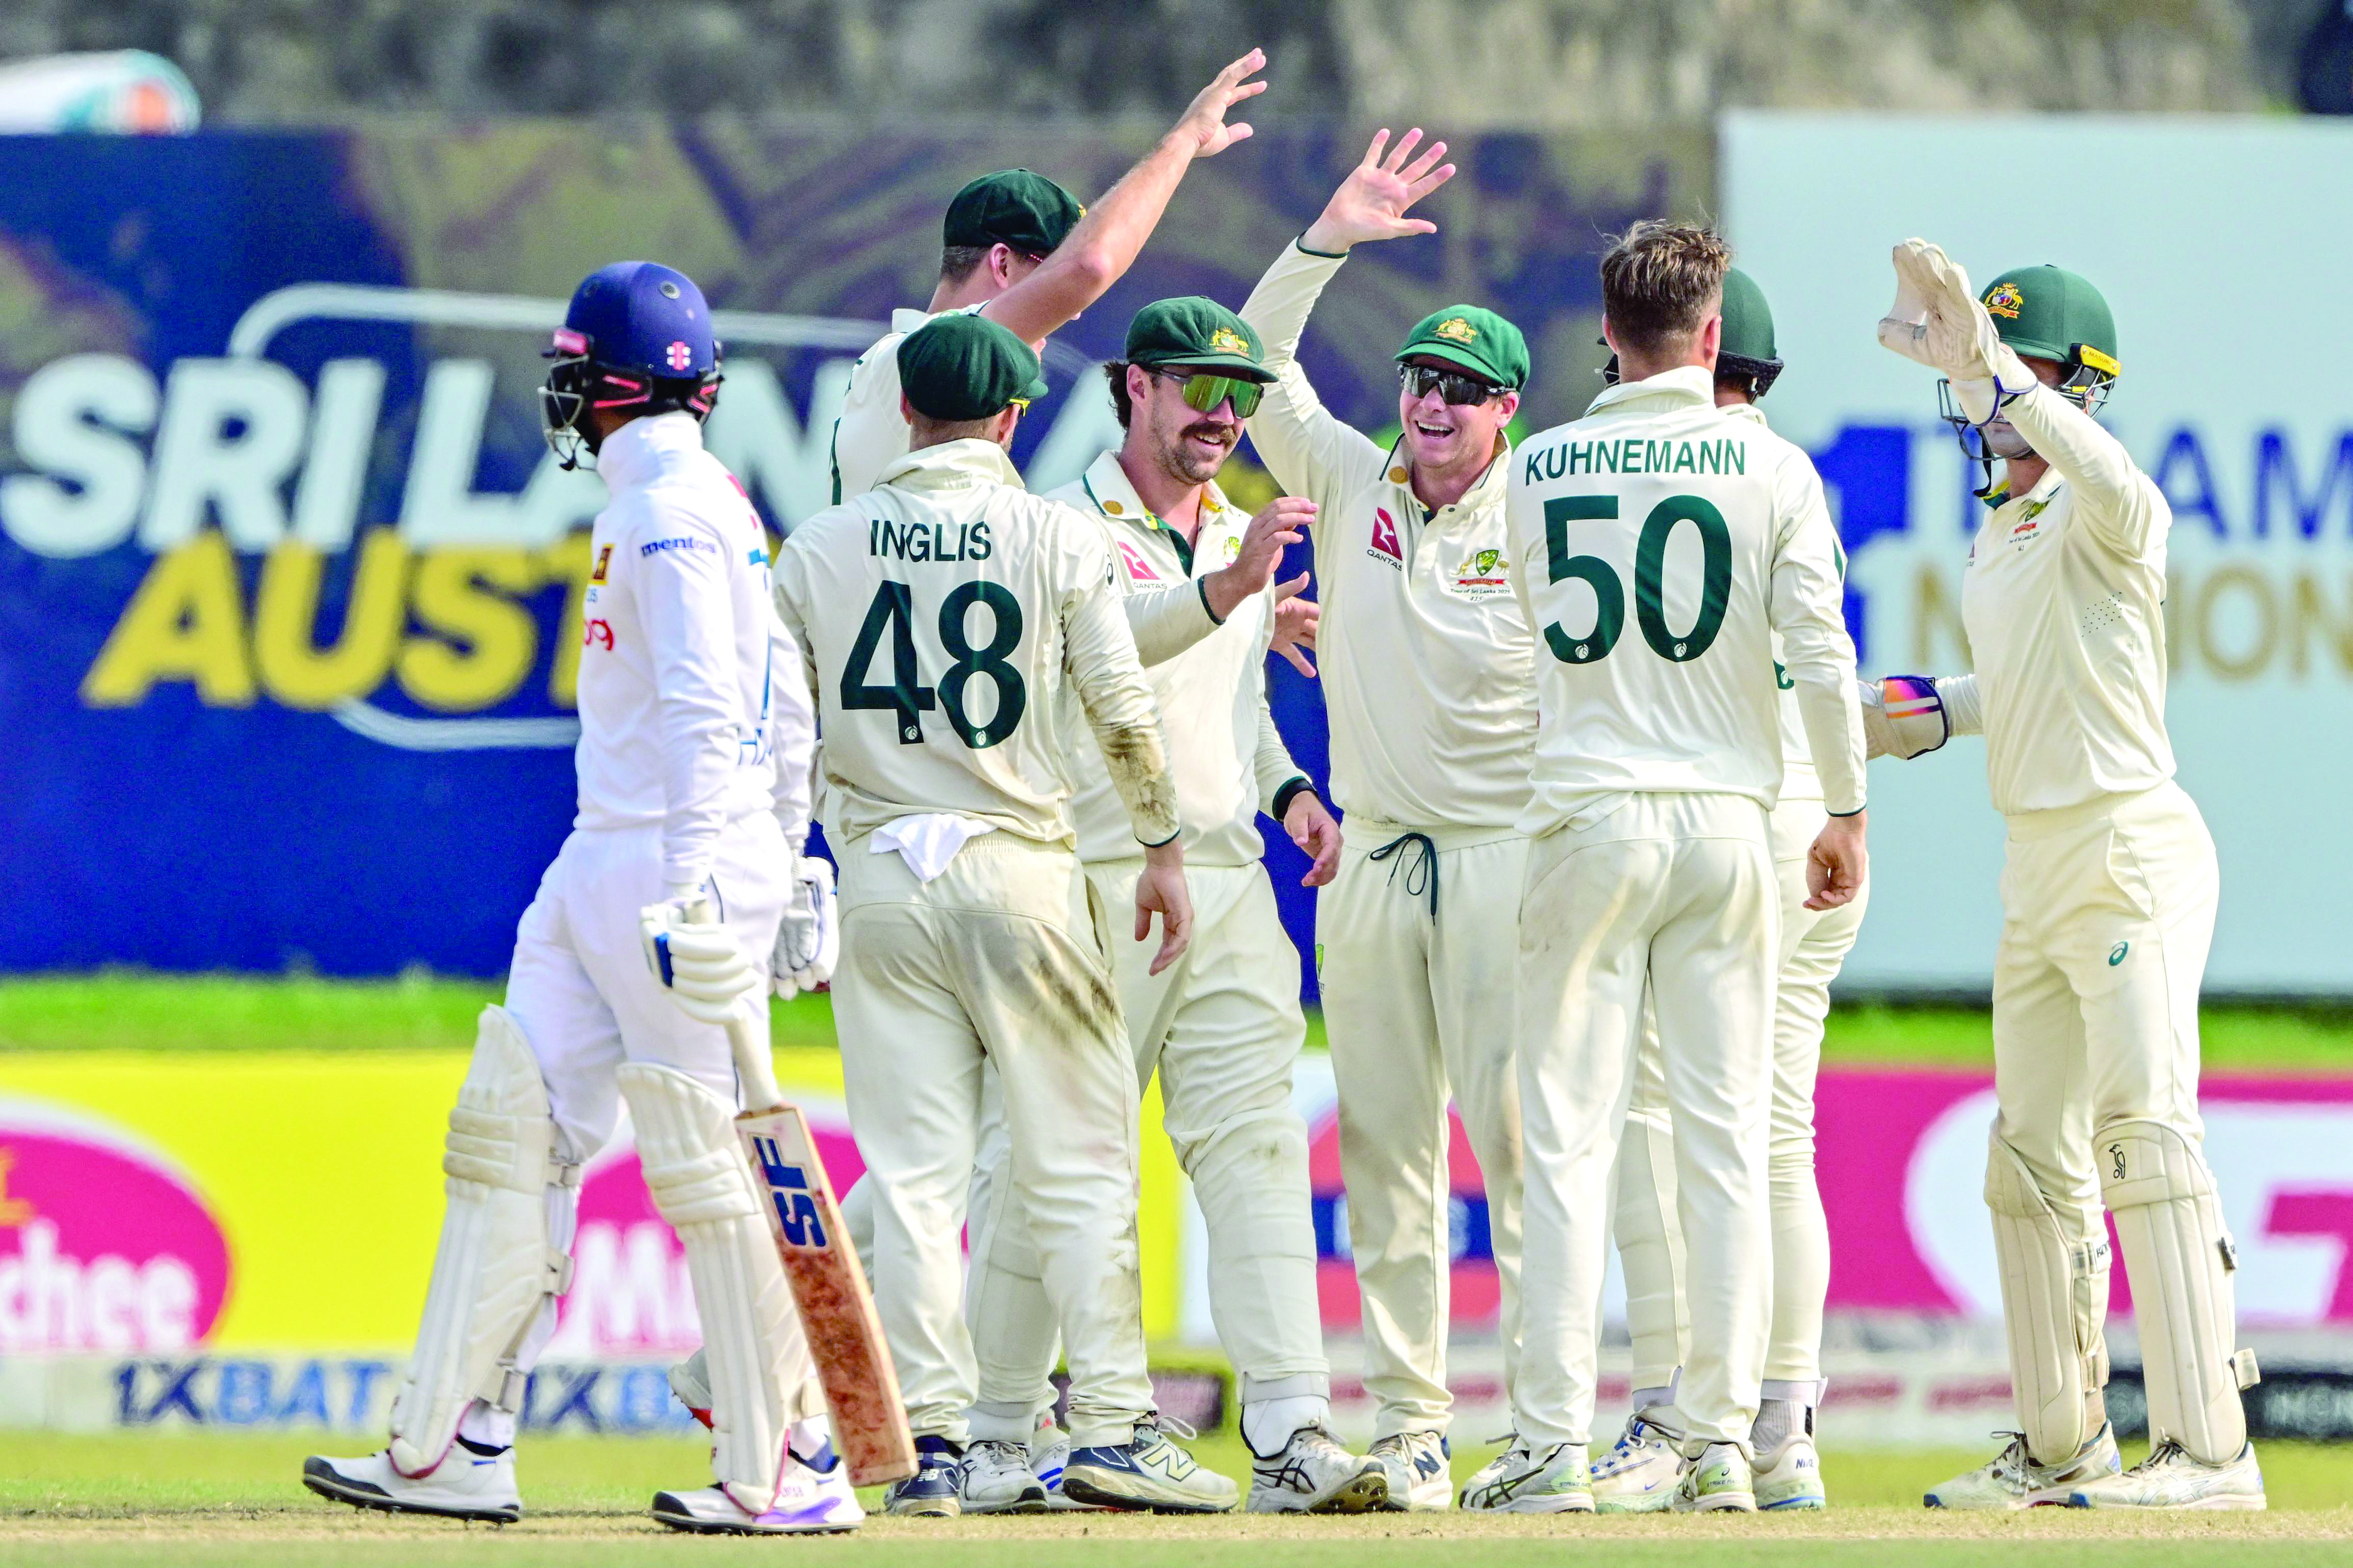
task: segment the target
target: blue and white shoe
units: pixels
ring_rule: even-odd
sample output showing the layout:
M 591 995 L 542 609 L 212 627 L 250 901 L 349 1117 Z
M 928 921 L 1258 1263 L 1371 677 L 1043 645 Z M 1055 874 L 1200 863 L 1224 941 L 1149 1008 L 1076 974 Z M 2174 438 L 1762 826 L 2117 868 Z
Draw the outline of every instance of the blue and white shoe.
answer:
M 1063 1492 L 1070 1500 L 1103 1508 L 1166 1513 L 1214 1513 L 1232 1510 L 1240 1498 L 1235 1481 L 1203 1468 L 1163 1429 L 1177 1425 L 1162 1418 L 1136 1425 L 1129 1445 L 1081 1447 L 1071 1451 L 1061 1478 Z
M 955 1444 L 936 1436 L 919 1436 L 915 1441 L 917 1469 L 915 1475 L 892 1483 L 884 1495 L 885 1512 L 902 1517 L 955 1517 L 962 1512 L 961 1493 L 962 1453 Z
M 1450 1442 L 1444 1436 L 1428 1430 L 1395 1434 L 1376 1440 L 1368 1453 L 1381 1463 L 1388 1481 L 1387 1498 L 1380 1507 L 1383 1511 L 1445 1510 L 1452 1508 L 1454 1498 Z
M 1029 1447 L 1031 1471 L 1044 1492 L 1047 1511 L 1104 1511 L 1099 1505 L 1082 1502 L 1069 1497 L 1061 1483 L 1072 1450 L 1069 1435 L 1054 1424 L 1051 1415 L 1041 1418 Z
M 1793 1435 L 1776 1455 L 1761 1457 L 1755 1472 L 1755 1497 L 1759 1511 L 1823 1510 L 1828 1504 L 1819 1456 L 1811 1439 Z
M 1048 1508 L 1046 1485 L 1034 1471 L 1029 1445 L 1017 1440 L 976 1439 L 965 1449 L 960 1475 L 960 1492 L 963 1512 L 973 1514 L 1045 1512 Z
M 788 1453 L 782 1465 L 776 1491 L 767 1507 L 755 1513 L 743 1506 L 726 1487 L 716 1486 L 687 1491 L 656 1493 L 650 1511 L 655 1521 L 681 1532 L 738 1535 L 847 1532 L 860 1527 L 865 1517 L 843 1465 L 828 1444 L 809 1461 Z
M 1685 1463 L 1677 1445 L 1682 1434 L 1639 1414 L 1633 1415 L 1611 1449 L 1589 1466 L 1596 1509 L 1601 1512 L 1646 1512 L 1668 1510 Z

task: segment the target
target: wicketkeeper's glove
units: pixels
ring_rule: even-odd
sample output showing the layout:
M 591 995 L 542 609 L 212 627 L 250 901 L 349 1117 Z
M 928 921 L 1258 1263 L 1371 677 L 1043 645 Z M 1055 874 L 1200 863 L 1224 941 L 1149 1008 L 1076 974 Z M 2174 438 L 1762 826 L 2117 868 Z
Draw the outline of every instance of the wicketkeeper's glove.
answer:
M 1979 426 L 1990 421 L 2001 403 L 2039 384 L 2013 350 L 2002 342 L 1989 315 L 1975 296 L 1966 271 L 1935 245 L 1915 237 L 1894 247 L 1893 258 L 1897 283 L 1896 300 L 1876 328 L 1878 339 L 1884 347 L 1945 374 L 1967 416 Z
M 1862 679 L 1859 683 L 1868 758 L 1891 755 L 1906 760 L 1940 748 L 1953 733 L 1950 719 L 1933 679 L 1916 676 L 1889 676 L 1877 680 Z
M 820 857 L 799 857 L 789 900 L 779 924 L 772 961 L 772 984 L 776 995 L 787 999 L 829 982 L 839 959 L 839 928 L 832 866 Z
M 736 1011 L 743 998 L 758 989 L 759 976 L 733 933 L 712 919 L 708 900 L 699 889 L 642 909 L 640 916 L 641 938 L 649 966 L 672 1000 L 687 1016 L 707 1023 L 723 1025 Z

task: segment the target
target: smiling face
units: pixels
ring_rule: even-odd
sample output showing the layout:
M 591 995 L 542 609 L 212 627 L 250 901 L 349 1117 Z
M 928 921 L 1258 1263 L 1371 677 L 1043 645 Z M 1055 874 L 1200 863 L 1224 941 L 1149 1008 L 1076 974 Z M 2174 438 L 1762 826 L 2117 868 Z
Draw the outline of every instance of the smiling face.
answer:
M 1407 455 L 1417 471 L 1428 473 L 1447 471 L 1469 465 L 1483 466 L 1493 457 L 1498 442 L 1518 405 L 1518 395 L 1500 390 L 1477 405 L 1448 405 L 1436 387 L 1416 397 L 1409 385 L 1399 387 L 1399 417 Z M 1402 363 L 1446 373 L 1464 374 L 1461 366 L 1427 355 L 1412 355 Z
M 1132 406 L 1131 433 L 1141 437 L 1151 460 L 1172 479 L 1187 485 L 1199 485 L 1214 478 L 1242 436 L 1247 422 L 1236 416 L 1229 399 L 1207 413 L 1194 408 L 1184 400 L 1184 378 L 1194 372 L 1189 366 L 1171 365 L 1151 370 L 1131 364 L 1126 374 Z

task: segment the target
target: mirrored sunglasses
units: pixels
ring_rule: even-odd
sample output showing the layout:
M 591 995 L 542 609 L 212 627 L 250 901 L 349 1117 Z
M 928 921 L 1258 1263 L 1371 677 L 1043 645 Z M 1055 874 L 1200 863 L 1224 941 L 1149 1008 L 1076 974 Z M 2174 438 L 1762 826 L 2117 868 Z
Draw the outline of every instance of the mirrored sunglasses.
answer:
M 1415 398 L 1425 396 L 1435 388 L 1447 405 L 1459 406 L 1481 405 L 1506 390 L 1463 373 L 1439 370 L 1408 363 L 1399 363 L 1398 370 L 1400 384 Z
M 1189 374 L 1179 371 L 1155 370 L 1155 374 L 1182 384 L 1185 404 L 1202 413 L 1213 412 L 1221 404 L 1230 400 L 1235 416 L 1244 420 L 1252 416 L 1262 400 L 1264 384 L 1256 381 L 1206 374 Z

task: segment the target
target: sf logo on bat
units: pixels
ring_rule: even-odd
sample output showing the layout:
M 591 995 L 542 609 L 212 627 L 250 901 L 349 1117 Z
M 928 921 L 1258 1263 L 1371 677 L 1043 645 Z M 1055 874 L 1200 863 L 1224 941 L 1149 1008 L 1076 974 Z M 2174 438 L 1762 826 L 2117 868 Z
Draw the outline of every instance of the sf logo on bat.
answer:
M 792 1247 L 822 1249 L 829 1245 L 815 1194 L 803 1167 L 786 1161 L 774 1138 L 755 1136 L 753 1140 L 762 1175 L 769 1192 L 785 1240 Z

